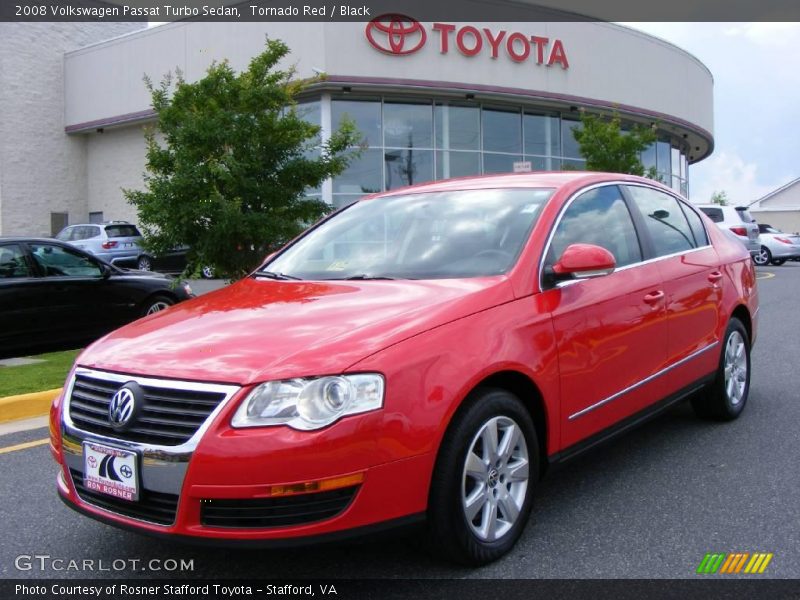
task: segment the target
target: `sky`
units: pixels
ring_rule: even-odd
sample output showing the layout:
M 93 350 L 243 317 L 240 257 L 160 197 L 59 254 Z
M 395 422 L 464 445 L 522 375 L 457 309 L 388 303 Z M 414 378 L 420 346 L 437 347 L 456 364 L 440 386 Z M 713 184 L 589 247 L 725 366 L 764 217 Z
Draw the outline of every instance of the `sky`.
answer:
M 708 201 L 714 191 L 725 191 L 732 205 L 748 204 L 800 176 L 800 23 L 623 23 L 630 26 L 660 37 L 693 54 L 709 68 L 714 78 L 714 131 L 715 147 L 711 156 L 690 167 L 690 199 L 694 202 Z

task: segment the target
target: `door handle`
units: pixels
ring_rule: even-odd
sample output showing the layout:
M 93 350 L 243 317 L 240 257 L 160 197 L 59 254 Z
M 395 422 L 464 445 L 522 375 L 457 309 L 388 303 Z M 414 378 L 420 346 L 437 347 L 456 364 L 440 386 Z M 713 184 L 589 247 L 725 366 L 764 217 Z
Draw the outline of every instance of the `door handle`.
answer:
M 664 291 L 658 290 L 660 291 L 653 292 L 645 295 L 643 299 L 645 303 L 652 305 L 662 300 L 665 296 Z
M 712 271 L 708 276 L 708 280 L 712 283 L 716 283 L 722 279 L 723 275 L 721 272 L 717 271 Z

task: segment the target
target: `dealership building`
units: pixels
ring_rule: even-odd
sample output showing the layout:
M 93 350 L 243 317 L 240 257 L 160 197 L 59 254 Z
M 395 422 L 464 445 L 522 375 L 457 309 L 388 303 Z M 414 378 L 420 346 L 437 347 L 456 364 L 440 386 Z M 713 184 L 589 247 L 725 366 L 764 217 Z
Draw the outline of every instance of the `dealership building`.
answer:
M 210 62 L 226 59 L 238 71 L 263 49 L 265 36 L 283 40 L 291 50 L 285 66 L 294 65 L 301 79 L 324 74 L 303 93 L 300 108 L 307 119 L 319 124 L 324 140 L 346 115 L 354 119 L 368 146 L 348 170 L 312 192 L 337 207 L 368 193 L 426 181 L 473 174 L 536 170 L 582 169 L 583 162 L 572 134 L 582 110 L 605 113 L 618 112 L 626 123 L 655 127 L 659 140 L 641 156 L 646 167 L 655 167 L 662 181 L 687 195 L 689 188 L 689 165 L 707 157 L 713 150 L 713 75 L 691 54 L 660 39 L 623 26 L 599 22 L 519 22 L 499 23 L 417 22 L 402 16 L 368 22 L 252 23 L 177 22 L 122 34 L 107 24 L 110 39 L 62 50 L 47 101 L 62 110 L 44 121 L 27 123 L 22 113 L 4 126 L 11 131 L 0 143 L 0 234 L 50 234 L 65 223 L 138 218 L 120 190 L 142 187 L 145 164 L 144 127 L 155 122 L 143 76 L 156 81 L 178 68 L 189 82 L 202 77 Z M 5 28 L 47 28 L 80 31 L 89 26 L 96 37 L 99 24 L 6 24 Z M 32 161 L 4 160 L 22 146 Z M 0 84 L 13 75 L 3 71 Z

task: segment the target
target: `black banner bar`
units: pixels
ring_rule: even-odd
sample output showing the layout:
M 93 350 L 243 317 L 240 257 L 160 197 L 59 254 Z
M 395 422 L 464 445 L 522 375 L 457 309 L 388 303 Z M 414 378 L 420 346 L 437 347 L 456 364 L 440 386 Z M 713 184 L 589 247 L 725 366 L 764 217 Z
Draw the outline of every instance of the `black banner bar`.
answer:
M 3 0 L 0 4 L 0 21 L 34 22 L 77 21 L 97 21 L 101 22 L 138 21 L 161 22 L 188 20 L 239 22 L 365 21 L 391 13 L 400 13 L 421 21 L 447 20 L 491 22 L 580 21 L 593 20 L 610 21 L 669 22 L 692 21 L 800 21 L 800 3 L 795 0 L 671 0 L 667 2 L 645 2 L 641 0 L 427 0 L 250 0 L 246 1 L 236 0 Z
M 124 599 L 145 600 L 221 600 L 249 598 L 261 600 L 276 599 L 395 600 L 484 600 L 488 599 L 527 600 L 542 598 L 549 600 L 596 600 L 600 598 L 647 600 L 697 599 L 708 600 L 741 598 L 798 599 L 799 580 L 727 579 L 700 579 L 696 580 L 449 580 L 296 580 L 292 581 L 272 580 L 127 580 L 0 580 L 0 597 L 4 600 L 30 599 L 49 600 L 120 600 Z

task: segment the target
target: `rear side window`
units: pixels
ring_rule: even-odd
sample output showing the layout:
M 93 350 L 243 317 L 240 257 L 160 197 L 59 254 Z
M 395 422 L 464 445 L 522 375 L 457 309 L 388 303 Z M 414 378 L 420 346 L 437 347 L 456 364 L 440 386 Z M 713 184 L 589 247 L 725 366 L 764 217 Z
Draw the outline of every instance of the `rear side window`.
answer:
M 663 256 L 693 249 L 697 247 L 692 230 L 677 200 L 668 194 L 649 188 L 634 186 L 628 186 L 635 204 L 642 214 L 657 256 Z
M 26 278 L 31 276 L 29 266 L 19 245 L 7 245 L 5 246 L 0 246 L 0 279 L 19 278 Z
M 718 208 L 708 207 L 700 207 L 700 210 L 708 216 L 713 222 L 718 223 L 723 222 L 724 218 L 722 209 Z
M 709 243 L 706 230 L 699 215 L 691 208 L 684 203 L 680 203 L 694 237 L 697 247 L 705 246 Z
M 554 234 L 548 257 L 548 263 L 554 264 L 568 246 L 575 243 L 585 243 L 600 246 L 610 251 L 614 256 L 618 267 L 642 261 L 642 255 L 639 242 L 631 216 L 617 186 L 604 186 L 584 193 L 576 198 L 565 211 Z
M 141 235 L 135 226 L 130 224 L 115 224 L 113 225 L 107 225 L 105 228 L 107 234 L 109 238 L 130 237 L 137 237 Z
M 746 223 L 752 223 L 754 220 L 749 211 L 743 208 L 737 208 L 736 211 L 742 221 Z

